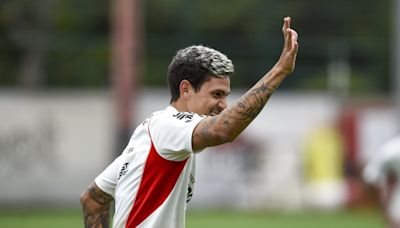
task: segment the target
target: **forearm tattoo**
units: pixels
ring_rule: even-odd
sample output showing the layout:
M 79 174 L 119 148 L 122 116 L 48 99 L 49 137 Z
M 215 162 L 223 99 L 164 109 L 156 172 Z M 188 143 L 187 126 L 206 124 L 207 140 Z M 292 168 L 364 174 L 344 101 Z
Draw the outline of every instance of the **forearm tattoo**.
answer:
M 84 208 L 84 220 L 85 228 L 108 228 L 110 227 L 109 214 L 109 208 L 105 208 L 103 211 L 96 213 L 91 213 L 87 211 L 85 205 Z
M 266 75 L 249 90 L 235 103 L 216 116 L 212 116 L 205 119 L 196 129 L 193 135 L 194 149 L 200 149 L 221 144 L 235 139 L 258 115 L 262 110 L 272 94 L 283 80 L 283 76 L 275 72 L 271 71 Z M 222 135 L 221 132 L 225 132 Z
M 268 81 L 260 81 L 254 86 L 246 93 L 234 104 L 225 110 L 218 116 L 212 117 L 203 122 L 201 126 L 195 134 L 194 137 L 200 139 L 199 141 L 206 142 L 205 146 L 210 146 L 217 145 L 221 142 L 213 142 L 213 138 L 209 138 L 211 130 L 212 129 L 219 131 L 229 132 L 229 133 L 233 138 L 240 134 L 257 116 L 262 110 L 277 86 L 268 85 Z
M 110 203 L 113 199 L 112 196 L 111 196 L 107 194 L 101 190 L 93 183 L 89 186 L 88 192 L 92 198 L 93 199 L 100 204 L 102 204 L 102 205 Z
M 260 113 L 272 94 L 275 88 L 269 87 L 265 82 L 260 82 L 243 96 L 240 99 L 237 104 L 234 108 L 238 115 L 239 120 L 246 122 L 244 123 L 250 122 L 256 118 L 259 113 Z M 235 116 L 232 117 L 235 118 Z
M 97 204 L 94 209 L 89 205 L 84 204 L 83 206 L 84 220 L 85 228 L 106 228 L 110 227 L 110 202 L 114 199 L 109 195 L 101 191 L 93 182 L 88 188 L 87 192 L 90 196 Z
M 264 81 L 260 81 L 254 86 L 246 93 L 232 106 L 227 109 L 220 117 L 223 121 L 223 125 L 226 130 L 230 132 L 235 136 L 239 135 L 258 115 L 262 110 L 272 94 L 276 87 L 269 85 Z M 210 125 L 212 124 L 210 121 Z

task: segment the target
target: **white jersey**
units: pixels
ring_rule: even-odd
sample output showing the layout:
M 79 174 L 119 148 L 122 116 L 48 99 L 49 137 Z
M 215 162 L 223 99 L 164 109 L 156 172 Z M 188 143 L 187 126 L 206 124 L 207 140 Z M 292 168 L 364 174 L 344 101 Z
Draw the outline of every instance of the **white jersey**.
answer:
M 363 171 L 363 179 L 367 182 L 374 185 L 379 186 L 384 186 L 389 172 L 393 173 L 396 176 L 397 182 L 393 191 L 388 207 L 390 215 L 398 221 L 400 222 L 400 136 L 397 136 L 386 143 L 374 154 L 367 164 Z
M 96 185 L 105 192 L 113 196 L 115 200 L 115 212 L 113 222 L 113 228 L 127 227 L 131 228 L 136 227 L 149 227 L 176 228 L 185 227 L 185 217 L 186 205 L 192 197 L 195 177 L 195 158 L 192 146 L 192 135 L 194 128 L 204 118 L 194 113 L 184 112 L 179 112 L 170 105 L 164 110 L 154 113 L 136 128 L 127 146 L 121 155 L 112 162 L 95 180 Z
M 377 184 L 382 181 L 386 178 L 387 172 L 390 171 L 396 174 L 396 176 L 400 176 L 400 136 L 399 136 L 392 139 L 387 142 L 372 156 L 364 170 L 363 174 L 363 178 L 369 183 L 373 184 Z

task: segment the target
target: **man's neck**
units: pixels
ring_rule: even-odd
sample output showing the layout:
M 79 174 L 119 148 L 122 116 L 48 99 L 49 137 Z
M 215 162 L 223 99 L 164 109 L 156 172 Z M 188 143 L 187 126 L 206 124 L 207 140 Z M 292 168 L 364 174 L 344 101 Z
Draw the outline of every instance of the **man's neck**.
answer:
M 170 105 L 175 108 L 178 112 L 187 112 L 189 111 L 187 107 L 183 102 L 179 102 L 179 99 L 178 101 L 172 102 Z

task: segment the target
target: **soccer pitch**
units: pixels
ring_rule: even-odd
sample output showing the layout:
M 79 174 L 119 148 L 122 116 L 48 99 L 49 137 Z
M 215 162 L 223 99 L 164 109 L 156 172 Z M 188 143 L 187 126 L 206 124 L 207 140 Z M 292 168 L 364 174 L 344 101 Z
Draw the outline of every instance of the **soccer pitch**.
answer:
M 351 211 L 343 211 L 331 213 L 301 212 L 290 213 L 262 212 L 250 213 L 226 211 L 200 212 L 188 212 L 186 228 L 242 228 L 244 227 L 255 228 L 318 228 L 322 227 L 327 228 L 378 228 L 385 227 L 377 211 L 367 210 L 353 210 Z M 7 211 L 3 209 L 0 212 L 0 227 L 9 228 L 7 227 L 18 228 L 66 228 L 83 227 L 83 222 L 81 214 L 79 210 L 72 210 L 66 211 L 62 210 L 42 211 L 44 210 L 34 211 Z

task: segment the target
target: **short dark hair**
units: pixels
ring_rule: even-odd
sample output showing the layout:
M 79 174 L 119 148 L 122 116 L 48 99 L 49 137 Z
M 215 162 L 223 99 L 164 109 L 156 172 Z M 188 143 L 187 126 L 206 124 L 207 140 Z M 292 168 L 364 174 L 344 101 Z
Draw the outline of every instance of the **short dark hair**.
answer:
M 231 60 L 225 55 L 218 51 L 211 48 L 200 45 L 195 46 L 192 46 L 179 50 L 173 58 L 168 68 L 167 78 L 169 87 L 171 94 L 171 103 L 179 99 L 180 94 L 179 87 L 182 80 L 188 80 L 197 92 L 201 88 L 202 84 L 211 77 L 229 77 L 234 71 L 234 67 Z

